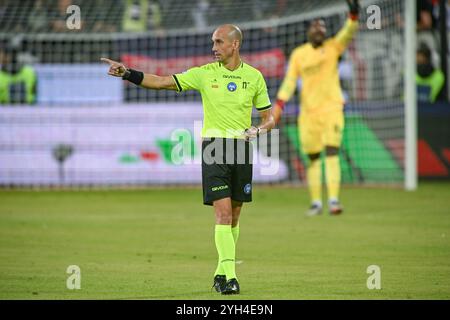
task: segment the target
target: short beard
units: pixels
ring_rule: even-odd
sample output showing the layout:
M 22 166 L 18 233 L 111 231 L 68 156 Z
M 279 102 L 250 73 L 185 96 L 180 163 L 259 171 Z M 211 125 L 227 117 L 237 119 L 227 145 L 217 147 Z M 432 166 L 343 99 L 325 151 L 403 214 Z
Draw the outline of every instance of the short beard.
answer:
M 310 39 L 309 37 L 309 42 L 311 43 L 314 48 L 319 47 L 324 43 L 324 39 L 323 36 L 320 40 L 316 40 L 311 37 Z

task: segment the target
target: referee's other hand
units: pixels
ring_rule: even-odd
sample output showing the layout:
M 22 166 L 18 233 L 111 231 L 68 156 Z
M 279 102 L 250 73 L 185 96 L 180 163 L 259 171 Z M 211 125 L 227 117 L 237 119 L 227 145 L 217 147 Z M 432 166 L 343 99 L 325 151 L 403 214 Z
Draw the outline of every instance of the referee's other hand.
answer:
M 104 58 L 102 57 L 100 60 L 109 64 L 110 66 L 110 70 L 109 68 L 108 74 L 114 76 L 118 77 L 122 77 L 125 73 L 126 69 L 125 65 L 119 62 L 111 60 L 112 59 Z
M 250 141 L 256 138 L 258 135 L 259 129 L 253 126 L 245 130 L 244 135 L 246 141 Z

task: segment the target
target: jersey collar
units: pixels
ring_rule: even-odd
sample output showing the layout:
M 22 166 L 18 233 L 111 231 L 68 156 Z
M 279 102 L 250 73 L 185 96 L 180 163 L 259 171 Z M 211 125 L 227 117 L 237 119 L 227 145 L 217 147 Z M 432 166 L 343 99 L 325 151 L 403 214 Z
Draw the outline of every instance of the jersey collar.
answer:
M 244 64 L 242 60 L 241 59 L 240 64 L 237 68 L 233 70 L 228 70 L 230 69 L 225 68 L 221 62 L 219 62 L 219 66 L 224 68 L 225 69 L 229 72 L 235 72 L 242 68 L 243 68 Z

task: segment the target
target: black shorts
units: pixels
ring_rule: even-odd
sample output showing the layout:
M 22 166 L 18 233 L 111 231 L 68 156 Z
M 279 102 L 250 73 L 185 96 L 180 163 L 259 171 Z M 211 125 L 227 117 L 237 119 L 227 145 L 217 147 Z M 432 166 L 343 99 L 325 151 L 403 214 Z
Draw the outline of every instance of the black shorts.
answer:
M 242 139 L 208 138 L 203 138 L 202 147 L 202 173 L 203 201 L 205 205 L 212 205 L 213 201 L 229 197 L 233 200 L 240 202 L 252 202 L 252 144 Z

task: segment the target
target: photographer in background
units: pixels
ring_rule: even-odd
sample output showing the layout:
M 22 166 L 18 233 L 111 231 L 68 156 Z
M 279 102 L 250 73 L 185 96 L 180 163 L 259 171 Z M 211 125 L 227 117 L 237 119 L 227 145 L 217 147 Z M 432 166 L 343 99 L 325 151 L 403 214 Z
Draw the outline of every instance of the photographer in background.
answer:
M 36 102 L 36 90 L 37 78 L 36 73 L 33 67 L 29 65 L 21 63 L 19 57 L 20 49 L 16 46 L 8 45 L 2 47 L 0 50 L 0 62 L 1 66 L 0 73 L 0 104 L 32 104 Z
M 444 74 L 441 69 L 434 67 L 432 61 L 432 53 L 429 47 L 425 44 L 421 43 L 416 53 L 417 72 L 416 76 L 417 94 L 417 98 L 419 102 L 429 102 L 433 103 L 441 99 L 440 95 L 443 93 L 444 79 Z

